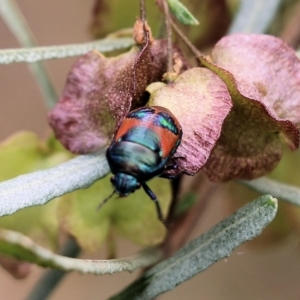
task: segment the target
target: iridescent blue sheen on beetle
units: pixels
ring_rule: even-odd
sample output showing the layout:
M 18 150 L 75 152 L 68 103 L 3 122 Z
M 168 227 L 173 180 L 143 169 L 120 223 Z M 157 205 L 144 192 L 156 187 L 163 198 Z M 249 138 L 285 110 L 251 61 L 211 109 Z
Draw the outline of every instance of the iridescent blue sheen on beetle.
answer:
M 155 202 L 159 220 L 163 220 L 161 209 L 158 201 L 155 195 L 146 184 L 147 181 L 157 176 L 163 176 L 165 169 L 175 167 L 169 162 L 175 152 L 181 141 L 182 131 L 180 124 L 171 112 L 163 107 L 154 106 L 152 107 L 145 107 L 139 108 L 130 112 L 123 121 L 116 133 L 111 144 L 107 150 L 106 155 L 111 171 L 114 175 L 111 179 L 115 192 L 122 196 L 126 196 L 142 186 L 151 199 Z

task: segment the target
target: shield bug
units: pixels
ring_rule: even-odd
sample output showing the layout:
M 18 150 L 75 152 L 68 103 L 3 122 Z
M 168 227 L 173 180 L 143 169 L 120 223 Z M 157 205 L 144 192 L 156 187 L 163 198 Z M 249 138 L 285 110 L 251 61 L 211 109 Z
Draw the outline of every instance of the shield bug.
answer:
M 111 171 L 113 175 L 111 181 L 114 187 L 113 193 L 106 199 L 102 202 L 101 207 L 115 192 L 121 196 L 126 196 L 142 186 L 147 195 L 154 201 L 157 210 L 158 218 L 163 221 L 162 211 L 158 200 L 156 196 L 145 182 L 157 176 L 171 178 L 163 173 L 167 169 L 176 168 L 176 164 L 172 163 L 171 158 L 175 152 L 181 141 L 182 131 L 180 124 L 174 116 L 168 109 L 156 105 L 151 107 L 141 107 L 130 112 L 125 118 L 118 129 L 106 153 L 106 155 Z

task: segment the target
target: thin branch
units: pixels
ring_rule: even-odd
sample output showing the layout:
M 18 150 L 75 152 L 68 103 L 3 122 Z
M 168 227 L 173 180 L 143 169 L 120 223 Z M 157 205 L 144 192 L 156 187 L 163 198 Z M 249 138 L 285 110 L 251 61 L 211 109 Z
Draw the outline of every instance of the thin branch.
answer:
M 139 41 L 141 45 L 140 51 L 133 65 L 132 70 L 132 74 L 133 78 L 132 83 L 132 94 L 135 95 L 136 91 L 136 69 L 138 64 L 141 60 L 141 56 L 142 57 L 149 46 L 151 37 L 150 30 L 149 26 L 146 23 L 146 17 L 145 4 L 144 0 L 140 0 L 140 20 L 137 20 L 134 30 L 138 30 L 138 32 L 140 27 L 141 29 L 141 25 L 140 22 L 142 22 L 142 29 L 143 33 L 142 37 Z M 135 38 L 136 42 L 138 43 L 137 39 Z
M 165 17 L 166 28 L 167 34 L 167 44 L 168 62 L 168 66 L 167 68 L 168 72 L 173 72 L 173 50 L 172 37 L 172 33 L 171 18 L 167 1 L 166 0 L 162 0 L 162 4 Z
M 195 56 L 196 57 L 202 56 L 202 54 L 189 40 L 176 24 L 171 20 L 170 21 L 172 26 L 176 33 L 182 40 L 186 45 L 188 48 Z
M 131 272 L 138 268 L 149 266 L 158 262 L 162 257 L 162 251 L 157 247 L 145 249 L 134 255 L 124 258 L 108 260 L 91 260 L 72 258 L 56 254 L 49 250 L 36 244 L 28 237 L 20 233 L 4 229 L 0 231 L 0 247 L 1 253 L 15 257 L 21 260 L 32 262 L 41 266 L 54 268 L 66 271 L 78 271 L 79 273 L 100 275 L 126 271 Z
M 145 0 L 140 0 L 140 18 L 143 23 L 147 22 L 146 21 L 146 13 L 145 4 Z
M 168 225 L 170 222 L 171 219 L 172 221 L 176 208 L 177 204 L 179 200 L 179 197 L 178 197 L 182 180 L 183 179 L 183 175 L 180 174 L 175 178 L 171 180 L 172 195 L 172 199 L 171 203 L 166 220 Z

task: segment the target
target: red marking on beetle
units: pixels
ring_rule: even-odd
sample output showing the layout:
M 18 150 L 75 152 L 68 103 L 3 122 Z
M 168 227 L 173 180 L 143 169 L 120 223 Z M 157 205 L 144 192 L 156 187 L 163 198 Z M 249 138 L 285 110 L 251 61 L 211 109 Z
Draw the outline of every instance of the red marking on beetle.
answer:
M 119 128 L 114 137 L 114 141 L 116 141 L 128 132 L 131 128 L 138 127 L 144 127 L 153 130 L 160 138 L 161 149 L 162 153 L 162 157 L 168 156 L 173 150 L 176 143 L 181 137 L 180 133 L 181 131 L 181 127 L 178 121 L 172 113 L 168 109 L 161 107 L 153 106 L 154 112 L 148 114 L 144 118 L 140 119 L 134 118 L 125 118 Z M 178 130 L 178 135 L 175 134 L 167 128 L 162 127 L 154 124 L 155 117 L 159 112 L 163 112 L 169 114 L 172 118 Z

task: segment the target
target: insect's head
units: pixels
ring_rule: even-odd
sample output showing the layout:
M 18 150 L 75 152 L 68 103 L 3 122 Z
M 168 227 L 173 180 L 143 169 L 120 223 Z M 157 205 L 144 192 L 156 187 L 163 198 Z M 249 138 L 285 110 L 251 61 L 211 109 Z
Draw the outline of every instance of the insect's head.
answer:
M 114 187 L 115 187 L 115 191 L 121 196 L 126 196 L 133 192 L 137 189 L 141 187 L 141 185 L 137 179 L 137 178 L 129 174 L 123 173 L 116 173 L 111 179 L 111 181 Z

